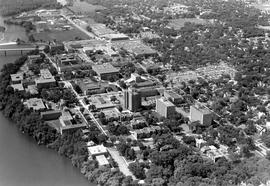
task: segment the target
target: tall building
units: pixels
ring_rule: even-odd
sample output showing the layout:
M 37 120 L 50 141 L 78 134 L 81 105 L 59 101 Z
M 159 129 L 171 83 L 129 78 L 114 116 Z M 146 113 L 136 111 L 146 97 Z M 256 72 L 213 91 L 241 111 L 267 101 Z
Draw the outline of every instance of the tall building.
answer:
M 203 125 L 211 125 L 213 118 L 213 113 L 207 108 L 201 105 L 197 104 L 190 107 L 190 114 L 191 122 L 198 121 Z
M 140 92 L 139 94 L 136 90 L 132 89 L 128 89 L 130 90 L 125 90 L 124 93 L 124 108 L 125 108 L 134 112 L 138 111 L 140 109 L 141 105 L 141 97 Z
M 172 117 L 175 113 L 175 105 L 165 98 L 163 97 L 161 98 L 156 100 L 156 112 L 160 114 L 162 116 L 166 118 L 168 118 Z

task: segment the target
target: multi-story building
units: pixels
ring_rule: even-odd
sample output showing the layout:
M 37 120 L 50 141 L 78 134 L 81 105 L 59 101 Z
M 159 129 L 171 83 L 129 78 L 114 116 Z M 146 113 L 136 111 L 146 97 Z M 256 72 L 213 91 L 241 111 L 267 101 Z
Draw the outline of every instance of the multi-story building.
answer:
M 203 125 L 211 125 L 213 118 L 213 114 L 209 109 L 204 106 L 197 104 L 190 107 L 190 114 L 191 122 L 198 121 Z
M 119 76 L 119 69 L 118 69 L 114 67 L 109 63 L 105 63 L 101 65 L 96 65 L 92 66 L 93 71 L 95 71 L 98 76 L 103 80 L 107 80 L 113 77 L 118 78 Z
M 35 83 L 38 89 L 44 88 L 48 88 L 53 87 L 56 85 L 56 81 L 54 77 L 50 72 L 48 69 L 41 69 L 40 72 L 40 76 L 39 78 L 35 80 Z
M 156 112 L 160 114 L 162 116 L 166 118 L 168 118 L 172 117 L 175 113 L 175 105 L 165 98 L 163 97 L 161 98 L 156 100 Z
M 139 93 L 133 89 L 128 89 L 130 90 L 125 90 L 124 93 L 124 108 L 125 108 L 134 112 L 138 111 L 141 107 L 141 97 L 140 93 Z

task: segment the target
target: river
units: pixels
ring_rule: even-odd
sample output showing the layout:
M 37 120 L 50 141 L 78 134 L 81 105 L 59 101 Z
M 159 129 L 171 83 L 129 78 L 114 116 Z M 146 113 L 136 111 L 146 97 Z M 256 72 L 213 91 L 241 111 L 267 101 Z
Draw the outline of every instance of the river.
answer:
M 80 172 L 80 171 L 71 165 L 71 161 L 60 156 L 54 151 L 38 145 L 30 138 L 19 131 L 13 123 L 8 120 L 0 113 L 0 186 L 94 186 L 94 184 L 89 183 Z M 11 42 L 18 38 L 25 39 L 26 35 L 23 28 L 16 26 L 7 26 L 8 32 L 5 36 L 7 37 L 2 41 L 0 43 Z M 20 56 L 7 56 L 9 57 L 0 56 L 0 69 L 6 63 L 12 62 Z M 0 16 L 0 25 L 3 20 Z

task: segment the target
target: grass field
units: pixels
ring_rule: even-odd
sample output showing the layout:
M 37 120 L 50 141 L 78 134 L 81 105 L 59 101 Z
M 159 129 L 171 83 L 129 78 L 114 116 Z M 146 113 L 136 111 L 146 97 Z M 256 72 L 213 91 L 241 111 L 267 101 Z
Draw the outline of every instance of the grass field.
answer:
M 72 29 L 74 30 L 64 31 L 57 31 L 45 32 L 37 33 L 33 34 L 35 40 L 40 41 L 51 41 L 55 40 L 61 42 L 66 41 L 75 40 L 75 38 L 88 39 L 90 38 L 84 33 L 77 29 Z
M 82 1 L 78 0 L 74 0 L 73 5 L 69 7 L 71 10 L 79 14 L 89 14 L 93 13 L 97 10 L 105 9 L 104 8 L 104 7 L 97 5 L 93 5 L 89 3 Z
M 181 29 L 184 25 L 187 21 L 188 22 L 199 24 L 205 24 L 209 22 L 206 20 L 195 18 L 178 18 L 180 19 L 175 19 L 171 21 L 168 25 L 168 26 L 172 27 L 177 30 Z
M 15 14 L 19 13 L 23 11 L 27 11 L 35 9 L 42 6 L 46 4 L 56 4 L 57 1 L 55 0 L 0 0 L 0 14 L 3 15 Z

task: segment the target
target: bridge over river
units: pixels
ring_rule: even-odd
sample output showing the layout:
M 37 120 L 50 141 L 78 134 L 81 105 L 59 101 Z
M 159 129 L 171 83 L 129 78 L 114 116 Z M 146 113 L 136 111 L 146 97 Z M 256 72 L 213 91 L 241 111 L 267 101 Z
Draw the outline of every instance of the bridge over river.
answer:
M 17 55 L 21 55 L 25 54 L 29 52 L 37 49 L 41 51 L 44 50 L 45 46 L 43 45 L 34 45 L 28 44 L 18 45 L 15 43 L 5 43 L 0 45 L 0 56 Z

